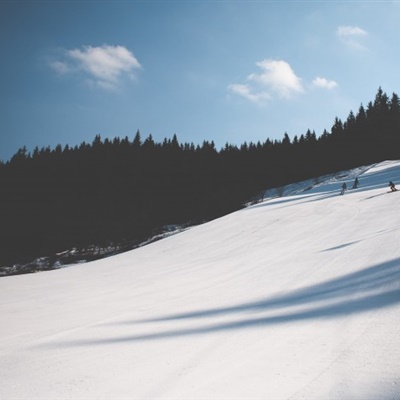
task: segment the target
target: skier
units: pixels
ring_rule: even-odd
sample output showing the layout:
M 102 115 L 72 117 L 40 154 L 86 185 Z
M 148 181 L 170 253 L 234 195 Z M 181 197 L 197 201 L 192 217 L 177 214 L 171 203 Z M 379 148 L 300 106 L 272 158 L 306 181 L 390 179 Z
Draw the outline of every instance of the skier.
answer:
M 352 188 L 355 189 L 358 187 L 359 183 L 358 178 L 355 179 L 355 180 Z
M 344 182 L 342 186 L 341 195 L 345 195 L 344 194 L 347 189 L 347 186 L 345 182 Z
M 389 182 L 389 186 L 392 192 L 397 191 L 397 190 L 394 183 L 391 181 Z

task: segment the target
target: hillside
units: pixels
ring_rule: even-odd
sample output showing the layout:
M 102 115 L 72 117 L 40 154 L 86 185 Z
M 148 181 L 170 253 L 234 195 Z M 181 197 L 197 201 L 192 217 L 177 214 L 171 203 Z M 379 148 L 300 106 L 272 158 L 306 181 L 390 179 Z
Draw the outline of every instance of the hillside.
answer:
M 350 111 L 346 121 L 336 118 L 329 132 L 325 130 L 319 137 L 312 130 L 291 139 L 286 132 L 282 139 L 244 143 L 239 146 L 227 143 L 220 149 L 216 148 L 214 141 L 197 144 L 179 141 L 176 134 L 157 143 L 150 133 L 144 141 L 139 131 L 132 137 L 103 139 L 97 134 L 92 143 L 83 142 L 78 146 L 35 147 L 31 153 L 24 145 L 7 163 L 0 162 L 0 242 L 2 246 L 0 253 L 0 275 L 47 269 L 59 264 L 58 254 L 69 252 L 67 259 L 76 258 L 72 251 L 92 260 L 98 256 L 91 251 L 110 254 L 134 248 L 171 226 L 187 227 L 215 219 L 243 208 L 244 203 L 258 199 L 263 191 L 301 181 L 391 159 L 400 159 L 400 98 L 394 92 L 390 97 L 379 87 L 374 100 L 365 107 L 361 104 L 357 112 Z
M 400 182 L 400 161 L 386 161 L 344 176 L 349 187 L 358 175 L 360 187 L 338 196 L 342 180 L 336 179 L 326 180 L 310 190 L 262 202 L 138 249 L 98 261 L 42 273 L 4 277 L 0 279 L 0 313 L 3 319 L 0 334 L 0 398 L 7 399 L 316 399 L 369 399 L 400 399 L 400 192 L 388 193 L 388 181 Z

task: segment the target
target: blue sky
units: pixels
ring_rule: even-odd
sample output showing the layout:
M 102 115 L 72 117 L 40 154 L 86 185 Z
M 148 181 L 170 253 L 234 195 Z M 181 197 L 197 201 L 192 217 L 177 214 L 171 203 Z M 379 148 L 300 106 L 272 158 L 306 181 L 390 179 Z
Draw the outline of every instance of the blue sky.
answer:
M 0 1 L 0 39 L 1 49 L 0 78 L 0 159 L 7 160 L 23 145 L 30 151 L 36 146 L 76 145 L 84 141 L 91 142 L 97 133 L 106 138 L 133 136 L 139 129 L 144 139 L 151 133 L 157 142 L 176 134 L 181 142 L 200 142 L 213 139 L 219 149 L 227 142 L 239 145 L 245 142 L 282 138 L 285 132 L 291 136 L 305 134 L 308 129 L 315 130 L 317 136 L 332 127 L 335 117 L 345 120 L 352 109 L 356 113 L 359 107 L 373 100 L 379 86 L 389 95 L 400 92 L 400 54 L 398 50 L 400 11 L 400 2 L 366 1 L 122 1 Z

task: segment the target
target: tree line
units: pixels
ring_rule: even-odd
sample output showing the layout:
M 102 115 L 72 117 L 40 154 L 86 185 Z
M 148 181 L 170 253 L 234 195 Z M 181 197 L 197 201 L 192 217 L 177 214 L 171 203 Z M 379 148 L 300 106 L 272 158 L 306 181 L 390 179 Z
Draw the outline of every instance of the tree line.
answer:
M 356 114 L 351 111 L 344 123 L 337 117 L 330 131 L 325 130 L 318 138 L 313 130 L 291 139 L 286 132 L 282 139 L 244 143 L 239 146 L 228 143 L 218 151 L 213 141 L 205 141 L 201 144 L 180 143 L 176 135 L 161 142 L 154 141 L 151 134 L 143 139 L 139 131 L 131 138 L 103 139 L 98 134 L 90 144 L 85 142 L 75 147 L 58 145 L 54 148 L 35 148 L 31 153 L 23 146 L 7 163 L 0 162 L 0 240 L 1 246 L 0 265 L 28 262 L 33 258 L 72 248 L 98 244 L 137 242 L 144 241 L 165 225 L 189 225 L 203 222 L 242 208 L 244 203 L 254 198 L 267 189 L 358 166 L 400 157 L 400 99 L 394 92 L 390 98 L 380 87 L 374 99 L 365 108 L 361 104 Z

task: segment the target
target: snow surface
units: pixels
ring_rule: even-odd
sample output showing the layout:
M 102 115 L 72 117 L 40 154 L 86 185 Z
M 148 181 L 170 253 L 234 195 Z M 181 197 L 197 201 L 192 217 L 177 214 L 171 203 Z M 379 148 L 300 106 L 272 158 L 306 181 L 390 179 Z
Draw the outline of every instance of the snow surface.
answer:
M 400 193 L 388 193 L 388 181 L 400 181 L 400 161 L 389 161 L 346 175 L 348 187 L 353 184 L 349 179 L 359 174 L 360 187 L 340 197 L 340 180 L 331 179 L 306 192 L 263 202 L 141 248 L 109 258 L 54 271 L 0 278 L 0 399 L 17 399 L 347 399 L 400 399 Z

